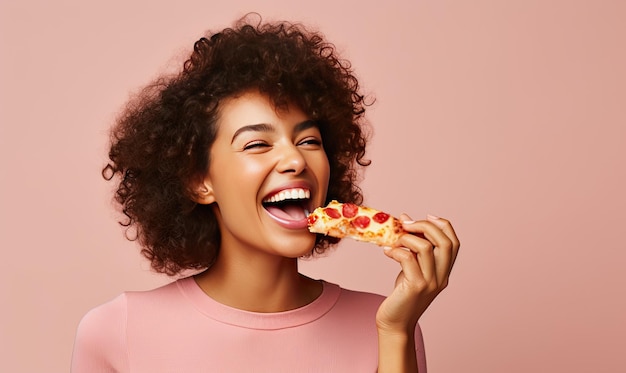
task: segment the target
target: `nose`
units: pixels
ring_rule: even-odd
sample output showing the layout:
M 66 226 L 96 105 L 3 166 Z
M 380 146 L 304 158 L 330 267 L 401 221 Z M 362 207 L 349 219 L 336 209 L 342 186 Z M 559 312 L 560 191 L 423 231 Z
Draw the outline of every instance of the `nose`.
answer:
M 282 145 L 278 161 L 276 165 L 276 170 L 281 173 L 290 173 L 299 174 L 305 170 L 307 166 L 306 160 L 296 145 L 292 144 L 287 144 L 283 146 Z

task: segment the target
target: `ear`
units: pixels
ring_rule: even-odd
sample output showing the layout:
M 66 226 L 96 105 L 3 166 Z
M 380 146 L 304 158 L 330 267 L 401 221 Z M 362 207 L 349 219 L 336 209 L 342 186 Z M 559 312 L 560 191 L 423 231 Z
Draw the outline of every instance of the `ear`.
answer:
M 215 202 L 215 198 L 210 181 L 205 179 L 200 182 L 193 190 L 194 201 L 198 203 L 207 205 L 211 204 Z

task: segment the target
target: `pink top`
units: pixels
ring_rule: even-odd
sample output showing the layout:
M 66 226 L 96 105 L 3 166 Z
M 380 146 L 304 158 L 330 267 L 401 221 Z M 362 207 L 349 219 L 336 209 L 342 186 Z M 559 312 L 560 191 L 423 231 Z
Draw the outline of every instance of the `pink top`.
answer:
M 150 291 L 142 292 L 127 292 L 104 304 L 89 311 L 80 322 L 75 342 L 71 373 L 122 372 L 305 372 L 375 372 L 377 368 L 377 333 L 375 325 L 375 314 L 383 296 L 373 294 L 346 290 L 334 284 L 323 282 L 323 292 L 315 301 L 298 309 L 276 313 L 258 313 L 239 310 L 216 302 L 202 291 L 193 279 L 189 277 Z M 422 335 L 418 326 L 415 334 L 419 371 L 426 372 L 426 367 Z

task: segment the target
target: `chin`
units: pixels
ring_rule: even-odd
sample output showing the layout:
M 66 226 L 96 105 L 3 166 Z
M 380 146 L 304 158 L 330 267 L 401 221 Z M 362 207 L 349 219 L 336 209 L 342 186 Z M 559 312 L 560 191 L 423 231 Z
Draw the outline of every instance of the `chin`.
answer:
M 292 240 L 282 240 L 277 248 L 279 253 L 283 256 L 291 258 L 297 258 L 309 255 L 312 251 L 314 247 L 315 243 L 315 236 L 307 232 L 308 237 L 304 238 L 300 238 Z

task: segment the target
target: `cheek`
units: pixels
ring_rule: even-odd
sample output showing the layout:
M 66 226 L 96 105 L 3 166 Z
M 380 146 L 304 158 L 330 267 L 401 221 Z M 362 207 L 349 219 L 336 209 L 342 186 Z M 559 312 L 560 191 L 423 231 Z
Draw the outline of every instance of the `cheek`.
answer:
M 260 159 L 251 160 L 247 162 L 243 162 L 238 165 L 231 165 L 231 168 L 235 168 L 234 172 L 238 172 L 238 176 L 240 179 L 247 180 L 251 182 L 267 175 L 269 169 L 271 168 L 268 161 Z M 254 178 L 254 180 L 250 179 Z
M 213 163 L 210 169 L 210 174 L 216 191 L 221 190 L 227 192 L 231 190 L 244 189 L 258 183 L 267 171 L 267 163 L 260 160 L 240 159 L 236 157 L 232 157 L 228 159 L 216 159 Z
M 222 218 L 222 223 L 232 227 L 233 223 L 240 225 L 242 220 L 246 220 L 255 214 L 251 207 L 257 198 L 260 186 L 265 179 L 266 173 L 266 167 L 263 167 L 263 163 L 257 162 L 240 162 L 236 159 L 231 159 L 227 162 L 215 162 L 215 167 L 212 172 L 213 188 L 216 205 Z
M 319 184 L 325 191 L 328 187 L 330 172 L 330 167 L 328 159 L 325 153 L 316 161 L 316 172 Z

